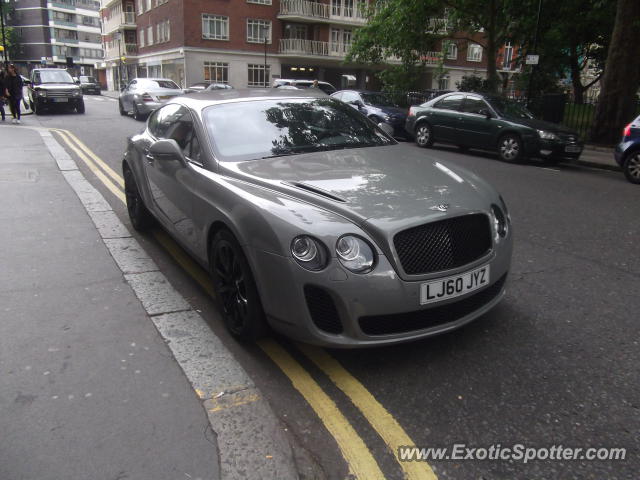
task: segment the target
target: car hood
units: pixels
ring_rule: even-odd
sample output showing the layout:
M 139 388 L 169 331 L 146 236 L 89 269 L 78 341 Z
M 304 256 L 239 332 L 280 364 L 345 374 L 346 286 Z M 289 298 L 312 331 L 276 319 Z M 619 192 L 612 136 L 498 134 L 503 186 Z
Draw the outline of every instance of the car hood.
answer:
M 553 133 L 570 134 L 576 135 L 577 133 L 575 131 L 561 125 L 537 119 L 514 119 L 508 118 L 509 121 L 530 127 L 530 128 L 548 131 Z
M 41 83 L 43 84 L 34 85 L 34 88 L 37 89 L 43 88 L 50 89 L 67 90 L 65 89 L 76 89 L 80 88 L 77 84 L 71 83 Z
M 253 183 L 258 183 L 326 208 L 347 218 L 360 225 L 367 223 L 385 231 L 394 231 L 445 215 L 467 213 L 488 208 L 492 197 L 492 189 L 475 175 L 445 162 L 434 159 L 416 148 L 403 145 L 339 150 L 240 162 L 222 162 L 221 166 L 228 174 Z M 445 203 L 448 207 L 446 214 L 436 208 Z

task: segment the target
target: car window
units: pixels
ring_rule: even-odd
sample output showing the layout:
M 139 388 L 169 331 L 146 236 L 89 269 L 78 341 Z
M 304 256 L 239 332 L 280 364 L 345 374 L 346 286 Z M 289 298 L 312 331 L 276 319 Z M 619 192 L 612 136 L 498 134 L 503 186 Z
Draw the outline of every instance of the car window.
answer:
M 33 83 L 37 84 L 41 83 L 41 79 L 40 74 L 39 72 L 35 72 L 33 76 Z
M 148 129 L 153 136 L 160 139 L 165 138 L 169 138 L 168 133 L 170 128 L 180 115 L 181 104 L 169 104 L 162 107 L 155 112 L 149 120 L 148 125 Z
M 44 70 L 40 71 L 40 78 L 42 83 L 74 83 L 74 81 L 70 74 L 64 70 Z
M 387 95 L 380 93 L 364 93 L 361 95 L 365 104 L 376 106 L 396 106 Z
M 200 157 L 201 157 L 200 143 L 194 128 L 193 118 L 188 108 L 175 104 L 170 104 L 158 110 L 149 120 L 148 127 L 151 133 L 158 139 L 171 139 L 175 140 L 185 156 L 191 160 L 201 163 Z
M 512 100 L 496 97 L 492 97 L 490 101 L 493 107 L 501 116 L 514 119 L 531 119 L 535 117 L 525 106 Z
M 397 143 L 350 106 L 330 97 L 319 99 L 275 99 L 228 103 L 209 106 L 204 111 L 204 123 L 210 135 L 216 155 L 221 161 L 235 161 L 331 150 L 392 145 Z
M 129 84 L 127 88 L 133 90 L 135 90 L 137 86 L 137 80 L 132 80 Z
M 331 94 L 332 98 L 335 98 L 339 100 L 342 100 L 343 92 L 336 92 L 338 93 Z
M 455 94 L 457 95 L 450 95 L 439 101 L 434 105 L 435 108 L 449 110 L 459 110 L 463 99 L 463 95 Z
M 140 85 L 144 88 L 151 88 L 156 89 L 160 88 L 167 89 L 180 89 L 180 87 L 172 81 L 168 80 L 158 80 L 140 79 Z
M 489 110 L 489 108 L 485 101 L 482 98 L 473 96 L 467 96 L 464 101 L 461 111 L 467 113 L 480 114 L 484 110 Z
M 329 84 L 323 83 L 319 83 L 318 86 L 318 88 L 322 90 L 325 93 L 330 95 L 336 91 L 336 89 Z

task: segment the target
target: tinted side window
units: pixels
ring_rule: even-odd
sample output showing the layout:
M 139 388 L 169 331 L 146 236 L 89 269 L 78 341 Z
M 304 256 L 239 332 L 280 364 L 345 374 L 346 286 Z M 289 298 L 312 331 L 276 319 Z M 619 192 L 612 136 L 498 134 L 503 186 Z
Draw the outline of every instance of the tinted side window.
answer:
M 479 98 L 480 97 L 467 96 L 464 101 L 462 111 L 468 113 L 480 114 L 481 110 L 489 110 L 488 106 L 483 99 Z
M 340 92 L 338 93 L 331 95 L 334 99 L 335 98 L 339 100 L 342 100 L 343 93 L 341 92 Z
M 463 98 L 463 95 L 451 95 L 441 100 L 434 105 L 435 108 L 450 110 L 459 110 L 461 106 Z
M 165 138 L 175 140 L 185 156 L 191 160 L 201 163 L 200 157 L 201 157 L 200 143 L 195 132 L 192 115 L 186 107 L 178 105 L 169 105 L 159 110 L 159 114 L 155 119 L 155 127 L 158 138 Z
M 341 99 L 344 102 L 349 103 L 354 101 L 361 100 L 360 99 L 359 95 L 355 92 L 344 92 Z
M 179 111 L 183 108 L 181 105 L 173 104 L 169 104 L 157 110 L 150 118 L 148 124 L 148 128 L 151 134 L 157 138 L 170 138 L 168 132 L 172 125 L 176 122 L 180 115 Z

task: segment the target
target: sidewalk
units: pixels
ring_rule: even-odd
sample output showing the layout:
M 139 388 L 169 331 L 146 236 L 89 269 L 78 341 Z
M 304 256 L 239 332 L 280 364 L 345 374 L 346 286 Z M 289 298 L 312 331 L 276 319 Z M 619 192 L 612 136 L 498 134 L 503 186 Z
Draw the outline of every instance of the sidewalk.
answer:
M 75 165 L 47 131 L 41 135 L 29 127 L 0 125 L 0 141 L 4 147 L 0 161 L 0 292 L 0 369 L 4 378 L 0 385 L 0 480 L 167 479 L 216 480 L 220 478 L 285 479 L 295 478 L 288 443 L 282 440 L 277 421 L 263 400 L 241 410 L 222 411 L 212 419 L 210 393 L 196 392 L 185 362 L 195 362 L 194 370 L 214 389 L 238 377 L 251 390 L 251 381 L 225 348 L 204 329 L 198 336 L 190 330 L 189 320 L 202 321 L 157 270 L 132 238 L 101 195 L 84 178 Z M 193 353 L 202 338 L 217 357 L 203 359 Z M 221 378 L 205 361 L 217 362 L 227 375 Z M 146 278 L 153 278 L 155 285 L 144 284 Z M 265 460 L 265 448 L 272 456 Z M 149 318 L 151 308 L 157 316 Z

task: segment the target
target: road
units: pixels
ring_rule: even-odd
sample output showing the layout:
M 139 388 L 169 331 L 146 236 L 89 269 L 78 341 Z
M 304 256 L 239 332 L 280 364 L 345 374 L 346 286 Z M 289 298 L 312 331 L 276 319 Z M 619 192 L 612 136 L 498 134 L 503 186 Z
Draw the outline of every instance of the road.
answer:
M 438 479 L 635 479 L 640 468 L 640 360 L 638 312 L 640 305 L 640 257 L 637 244 L 640 232 L 637 210 L 638 188 L 626 182 L 621 173 L 564 165 L 548 169 L 543 164 L 509 165 L 486 153 L 463 154 L 451 147 L 437 146 L 423 154 L 469 168 L 497 186 L 509 206 L 515 233 L 515 248 L 507 295 L 502 303 L 489 314 L 456 332 L 402 346 L 353 351 L 333 350 L 326 352 L 356 378 L 401 426 L 415 445 L 423 447 L 450 447 L 457 442 L 472 447 L 524 445 L 531 447 L 569 446 L 576 447 L 627 447 L 625 461 L 535 461 L 525 464 L 516 461 L 438 460 L 428 461 Z M 153 237 L 137 237 L 176 288 L 207 318 L 212 329 L 235 354 L 300 444 L 316 459 L 330 479 L 345 478 L 349 468 L 328 431 L 279 367 L 257 346 L 239 345 L 226 334 L 213 300 Z M 119 115 L 116 101 L 102 97 L 86 97 L 86 115 L 58 114 L 26 118 L 25 123 L 69 130 L 110 166 L 118 171 L 126 137 L 142 129 L 145 124 Z M 388 480 L 403 478 L 407 470 L 388 450 L 387 444 L 345 394 L 296 347 L 280 337 L 277 341 L 305 368 L 339 408 L 363 440 Z M 129 224 L 124 207 L 88 169 L 85 176 L 107 197 L 122 220 Z

